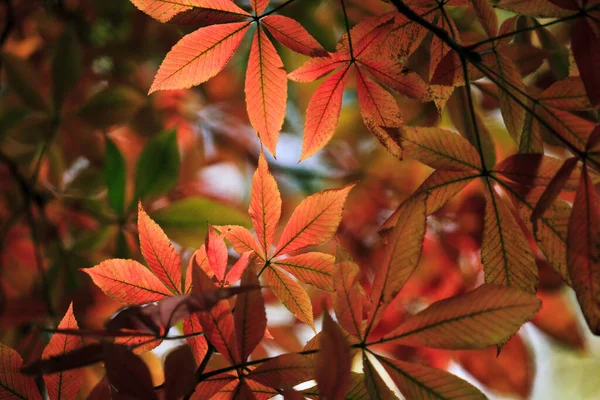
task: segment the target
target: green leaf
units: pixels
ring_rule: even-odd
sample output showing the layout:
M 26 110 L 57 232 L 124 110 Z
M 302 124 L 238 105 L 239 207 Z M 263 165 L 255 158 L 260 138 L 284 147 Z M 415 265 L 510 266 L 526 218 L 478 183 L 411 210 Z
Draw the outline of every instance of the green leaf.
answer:
M 0 56 L 6 74 L 6 78 L 9 85 L 21 99 L 25 106 L 35 110 L 47 112 L 49 109 L 48 103 L 44 97 L 39 91 L 41 87 L 36 78 L 37 74 L 29 62 L 11 54 L 3 52 Z
M 180 162 L 176 131 L 170 130 L 162 133 L 151 139 L 146 145 L 137 163 L 136 170 L 134 203 L 140 198 L 154 197 L 165 193 L 174 187 L 178 179 Z
M 106 141 L 105 162 L 104 170 L 105 180 L 108 191 L 108 201 L 113 210 L 119 215 L 123 215 L 125 201 L 126 187 L 126 166 L 125 161 L 117 147 L 111 139 L 107 137 Z
M 206 198 L 198 197 L 191 197 L 174 202 L 150 214 L 150 215 L 163 229 L 169 238 L 185 247 L 199 247 L 204 241 L 208 224 L 215 225 L 240 225 L 246 227 L 251 227 L 251 222 L 247 214 L 231 206 L 214 201 Z
M 127 87 L 109 87 L 93 95 L 79 111 L 78 116 L 88 123 L 99 128 L 105 128 L 117 124 L 128 122 L 140 108 L 144 102 L 144 98 L 139 92 Z
M 65 98 L 77 83 L 81 75 L 82 65 L 82 60 L 81 47 L 76 34 L 75 30 L 71 28 L 67 28 L 59 40 L 53 58 L 52 70 L 54 86 L 53 99 L 56 110 L 59 110 Z

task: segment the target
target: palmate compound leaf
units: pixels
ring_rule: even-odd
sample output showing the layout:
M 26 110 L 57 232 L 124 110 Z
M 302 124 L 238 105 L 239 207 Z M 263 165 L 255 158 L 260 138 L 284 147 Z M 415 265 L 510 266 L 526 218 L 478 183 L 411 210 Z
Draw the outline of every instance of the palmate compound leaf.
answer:
M 250 0 L 250 3 L 252 8 L 256 14 L 257 15 L 259 15 L 264 12 L 265 8 L 266 9 L 270 2 L 270 0 Z
M 41 400 L 42 398 L 38 390 L 34 378 L 21 374 L 20 369 L 23 363 L 21 356 L 13 349 L 0 343 L 0 398 L 8 400 L 18 399 L 27 400 Z
M 230 0 L 130 0 L 137 8 L 153 18 L 163 23 L 170 23 L 204 25 L 239 21 L 251 15 L 237 6 Z
M 502 343 L 516 333 L 520 326 L 532 318 L 540 307 L 540 301 L 532 294 L 510 287 L 494 285 L 485 283 L 474 290 L 465 294 L 442 300 L 434 303 L 424 310 L 407 319 L 396 329 L 383 337 L 380 341 L 412 346 L 422 346 L 455 350 L 464 349 L 480 349 L 493 345 Z
M 485 395 L 469 383 L 448 372 L 442 370 L 392 359 L 378 355 L 377 359 L 388 373 L 403 395 L 408 399 L 439 400 L 463 400 L 486 399 Z
M 600 335 L 600 198 L 588 172 L 587 166 L 585 166 L 581 175 L 581 182 L 577 191 L 573 205 L 573 209 L 569 220 L 567 240 L 567 261 L 569 273 L 579 303 L 590 330 L 596 335 Z
M 287 90 L 287 74 L 284 68 L 283 63 L 276 50 L 259 23 L 253 39 L 246 73 L 245 88 L 247 110 L 251 124 L 264 145 L 275 155 L 279 133 L 283 125 L 286 112 Z
M 171 50 L 166 56 L 157 73 L 149 93 L 159 90 L 189 88 L 207 81 L 221 71 L 232 57 L 250 26 L 248 21 L 210 26 L 201 28 L 183 37 Z
M 320 395 L 327 399 L 335 400 L 344 399 L 348 388 L 350 384 L 352 361 L 350 347 L 343 332 L 337 323 L 334 322 L 327 311 L 323 315 L 323 329 L 319 339 L 320 350 L 316 358 L 316 368 L 315 375 Z
M 73 369 L 55 374 L 44 376 L 44 380 L 50 400 L 66 400 L 76 398 L 83 382 L 83 371 L 78 369 Z M 82 346 L 82 342 L 79 336 L 54 333 L 48 344 L 43 351 L 42 358 L 46 358 L 66 353 Z M 71 303 L 65 315 L 58 325 L 57 329 L 78 329 L 77 322 L 73 313 L 73 304 Z
M 273 242 L 274 234 L 280 219 L 282 202 L 280 193 L 275 180 L 269 170 L 268 165 L 263 153 L 261 152 L 258 163 L 258 167 L 253 176 L 252 181 L 250 205 L 248 212 L 251 218 L 262 251 L 257 253 L 266 260 L 269 255 L 270 249 Z M 249 242 L 249 238 L 243 240 L 240 238 L 243 242 Z M 252 238 L 252 242 L 256 241 Z

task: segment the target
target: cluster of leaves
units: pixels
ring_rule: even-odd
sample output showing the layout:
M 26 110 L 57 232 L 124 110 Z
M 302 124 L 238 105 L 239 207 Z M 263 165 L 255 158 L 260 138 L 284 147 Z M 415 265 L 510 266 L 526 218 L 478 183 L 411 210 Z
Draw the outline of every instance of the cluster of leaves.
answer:
M 159 22 L 197 28 L 177 42 L 164 58 L 149 89 L 163 104 L 150 104 L 133 89 L 100 84 L 92 95 L 76 93 L 82 79 L 79 31 L 67 28 L 60 36 L 52 63 L 51 96 L 38 88 L 30 63 L 6 52 L 1 58 L 11 90 L 29 110 L 14 109 L 0 114 L 0 138 L 11 154 L 0 151 L 0 159 L 18 192 L 17 212 L 1 230 L 9 232 L 22 216 L 30 233 L 32 253 L 46 309 L 37 314 L 51 317 L 56 314 L 52 289 L 61 260 L 45 266 L 44 253 L 56 253 L 72 265 L 64 267 L 67 282 L 89 279 L 121 309 L 100 327 L 79 329 L 72 303 L 56 329 L 33 329 L 53 335 L 44 350 L 22 358 L 16 349 L 0 344 L 0 397 L 23 399 L 118 398 L 245 398 L 395 399 L 392 382 L 405 398 L 486 398 L 478 388 L 445 370 L 452 356 L 484 385 L 497 391 L 530 395 L 531 381 L 528 353 L 517 331 L 528 320 L 560 342 L 576 349 L 585 347 L 576 317 L 556 291 L 562 284 L 572 287 L 591 333 L 600 335 L 600 201 L 597 189 L 600 178 L 600 81 L 594 69 L 600 49 L 600 2 L 589 0 L 514 1 L 448 0 L 374 1 L 373 14 L 351 27 L 351 0 L 340 0 L 337 10 L 346 30 L 330 53 L 295 19 L 279 14 L 295 1 L 273 4 L 268 0 L 250 0 L 248 6 L 228 0 L 131 0 L 134 6 Z M 300 161 L 328 147 L 340 122 L 348 78 L 353 75 L 361 121 L 386 151 L 405 165 L 412 158 L 429 168 L 424 182 L 388 203 L 379 199 L 386 184 L 369 193 L 370 180 L 313 193 L 299 202 L 280 230 L 284 202 L 262 146 L 274 156 L 288 109 L 288 81 L 311 82 L 324 78 L 308 101 Z M 193 141 L 191 118 L 172 108 L 163 90 L 188 89 L 219 77 L 253 28 L 244 84 L 247 117 L 261 144 L 251 184 L 248 215 L 205 196 L 174 196 L 182 181 L 194 182 L 194 151 L 180 151 L 184 140 Z M 55 152 L 67 152 L 69 145 L 55 146 L 54 138 L 74 127 L 100 131 L 104 149 L 100 181 L 92 196 L 82 194 L 87 186 L 53 176 Z M 268 305 L 281 305 L 316 334 L 303 346 L 288 346 L 275 325 L 268 323 Z M 157 108 L 164 117 L 133 159 L 110 128 L 125 122 L 144 132 Z M 507 370 L 495 357 L 497 351 L 518 359 L 526 370 L 525 383 L 501 383 L 476 360 Z M 187 342 L 169 353 L 162 364 L 164 383 L 156 384 L 143 356 L 164 341 Z M 453 205 L 463 198 L 480 200 L 479 231 L 465 235 L 460 217 L 464 210 Z M 78 219 L 75 224 L 99 230 L 91 239 L 69 236 L 69 219 L 54 216 L 55 198 Z M 303 56 L 304 64 L 287 74 L 279 45 Z M 71 256 L 105 246 L 114 239 L 115 247 L 80 266 Z M 458 264 L 464 247 L 472 247 L 478 258 L 472 275 Z M 436 243 L 449 255 L 431 273 L 427 249 Z M 376 232 L 373 238 L 343 220 L 343 210 Z M 445 217 L 457 221 L 459 233 L 448 234 L 434 225 Z M 84 373 L 103 364 L 91 387 L 83 391 Z M 30 130 L 43 133 L 41 143 L 29 143 L 18 134 Z M 571 24 L 566 43 L 547 28 Z M 2 297 L 27 297 L 2 280 Z M 483 109 L 499 110 L 503 127 L 483 116 Z M 338 233 L 337 256 L 327 254 L 327 243 Z M 63 4 L 59 12 L 81 30 Z M 351 193 L 361 190 L 364 198 L 355 206 Z M 168 206 L 147 214 L 153 202 Z M 131 253 L 138 245 L 144 266 Z M 198 248 L 191 254 L 176 247 Z M 322 331 L 315 323 L 322 314 Z M 137 202 L 137 225 L 132 225 Z M 93 149 L 85 158 L 94 161 Z M 550 269 L 558 279 L 547 278 Z

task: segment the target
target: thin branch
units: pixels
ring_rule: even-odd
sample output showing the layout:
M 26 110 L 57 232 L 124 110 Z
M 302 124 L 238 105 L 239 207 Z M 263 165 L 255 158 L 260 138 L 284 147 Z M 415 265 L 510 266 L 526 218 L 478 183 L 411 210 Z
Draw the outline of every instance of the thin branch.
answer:
M 353 47 L 350 30 L 348 17 L 345 4 L 345 0 L 341 0 L 341 4 L 343 13 L 344 21 L 347 34 L 350 53 L 351 58 L 351 62 L 354 62 L 355 59 L 354 54 Z
M 267 12 L 266 12 L 257 18 L 261 19 L 276 12 L 294 2 L 296 0 L 289 0 L 284 3 L 283 3 L 271 10 Z
M 480 133 L 478 127 L 478 123 L 475 110 L 471 91 L 470 82 L 468 74 L 467 61 L 462 55 L 460 59 L 462 66 L 465 82 L 465 89 L 467 95 L 467 99 L 471 121 L 475 135 L 477 143 L 480 159 L 484 173 L 487 172 L 487 168 Z
M 448 32 L 442 29 L 426 20 L 409 7 L 401 0 L 391 0 L 398 11 L 412 21 L 421 25 L 431 32 L 459 54 L 472 61 L 480 61 L 481 57 L 478 53 L 459 44 L 448 35 Z

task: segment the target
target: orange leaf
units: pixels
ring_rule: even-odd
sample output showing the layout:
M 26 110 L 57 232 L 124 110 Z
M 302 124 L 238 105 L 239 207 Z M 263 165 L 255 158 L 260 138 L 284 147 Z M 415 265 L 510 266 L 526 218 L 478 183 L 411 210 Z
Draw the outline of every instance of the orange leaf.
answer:
M 376 79 L 387 86 L 394 91 L 409 98 L 425 101 L 431 100 L 431 92 L 427 85 L 419 75 L 414 72 L 407 70 L 400 62 L 393 60 L 368 59 L 361 61 L 361 65 Z
M 266 9 L 270 2 L 270 0 L 250 0 L 250 4 L 256 15 L 259 15 Z
M 207 81 L 223 69 L 233 55 L 250 26 L 250 22 L 235 23 L 216 25 L 201 28 L 183 37 L 171 50 L 166 56 L 155 77 L 149 93 L 159 90 L 189 88 Z
M 275 180 L 268 169 L 268 165 L 263 153 L 261 152 L 258 163 L 258 167 L 253 176 L 251 193 L 250 206 L 248 212 L 252 220 L 253 225 L 259 240 L 262 250 L 259 254 L 262 258 L 267 259 L 269 253 L 270 247 L 273 242 L 273 236 L 278 225 L 281 214 L 281 196 Z
M 330 239 L 335 233 L 341 220 L 343 208 L 348 194 L 355 184 L 351 184 L 337 189 L 331 189 L 316 193 L 304 199 L 297 207 L 292 214 L 283 232 L 276 250 L 274 256 L 290 253 L 304 248 L 310 246 L 320 245 Z
M 152 17 L 163 23 L 196 24 L 210 25 L 218 23 L 224 23 L 238 21 L 250 16 L 247 12 L 237 6 L 231 0 L 131 0 L 134 5 L 140 10 Z
M 497 194 L 489 181 L 487 181 L 486 200 L 486 206 L 484 220 L 484 228 L 481 247 L 481 259 L 484 269 L 486 282 L 515 287 L 535 294 L 538 282 L 538 275 L 537 266 L 528 242 L 522 230 L 508 206 Z
M 435 169 L 448 170 L 471 170 L 481 168 L 481 162 L 480 157 L 477 151 L 466 139 L 459 135 L 447 130 L 439 128 L 419 127 L 406 127 L 401 129 L 401 145 L 407 155 Z
M 301 54 L 313 57 L 322 57 L 328 54 L 325 50 L 306 30 L 302 25 L 295 20 L 285 16 L 279 15 L 270 15 L 260 20 L 277 41 L 291 50 Z
M 402 126 L 402 116 L 400 110 L 396 101 L 392 95 L 368 77 L 369 76 L 358 68 L 356 70 L 358 100 L 362 118 L 367 127 L 390 153 L 399 158 L 402 152 L 397 139 L 391 135 L 381 127 L 396 128 Z
M 332 319 L 327 310 L 323 315 L 323 330 L 320 339 L 320 351 L 317 355 L 315 377 L 321 397 L 332 400 L 339 400 L 344 399 L 350 383 L 351 364 L 352 360 L 349 344 L 346 340 L 345 335 L 340 328 Z
M 393 300 L 403 287 L 419 263 L 426 226 L 425 202 L 426 196 L 410 197 L 400 207 L 399 217 L 395 226 L 390 232 L 384 235 L 387 243 L 385 259 L 376 272 L 371 293 L 371 301 L 374 306 L 370 319 L 369 332 L 380 319 L 387 305 Z
M 24 375 L 20 372 L 23 362 L 21 356 L 13 349 L 0 343 L 0 397 L 7 400 L 16 399 L 41 400 L 42 398 L 39 393 L 34 379 L 28 376 Z
M 335 54 L 330 55 L 332 56 L 316 57 L 312 58 L 300 67 L 287 75 L 289 79 L 296 82 L 310 82 L 321 78 L 340 66 L 348 64 L 348 60 L 342 58 Z
M 314 326 L 312 306 L 310 298 L 306 292 L 299 284 L 286 274 L 274 268 L 270 267 L 266 270 L 267 276 L 267 281 L 269 286 L 273 292 L 286 308 L 295 315 L 298 319 L 307 324 L 314 330 Z
M 246 252 L 253 252 L 263 258 L 262 252 L 257 243 L 256 239 L 249 230 L 241 226 L 231 225 L 226 225 L 224 226 L 216 226 L 214 227 L 223 234 L 224 239 L 228 240 L 235 251 L 240 255 Z
M 250 379 L 272 388 L 291 387 L 314 378 L 314 365 L 309 359 L 301 355 L 289 353 L 281 355 L 273 358 L 263 363 L 249 374 Z
M 275 155 L 279 133 L 283 125 L 286 112 L 287 90 L 287 76 L 282 62 L 275 48 L 259 24 L 252 43 L 246 74 L 245 89 L 247 111 L 251 124 L 264 145 Z
M 406 399 L 486 399 L 487 397 L 476 388 L 467 382 L 448 372 L 433 368 L 379 356 L 377 358 L 398 387 Z
M 159 225 L 152 220 L 143 209 L 141 202 L 138 202 L 138 226 L 140 245 L 140 250 L 150 269 L 163 283 L 167 287 L 174 293 L 181 293 L 181 261 L 179 255 Z
M 223 282 L 225 278 L 227 268 L 228 254 L 227 248 L 224 241 L 219 234 L 214 231 L 209 224 L 205 242 L 205 248 L 208 264 L 219 282 Z M 201 252 L 197 254 L 201 256 Z M 209 277 L 210 274 L 206 273 Z
M 247 359 L 264 336 L 267 323 L 264 301 L 262 294 L 259 290 L 254 290 L 241 293 L 237 298 L 234 313 L 234 321 L 238 346 L 239 359 L 243 361 Z M 259 286 L 259 281 L 252 268 L 248 268 L 243 275 L 241 285 L 250 285 Z
M 567 246 L 567 260 L 569 272 L 580 306 L 590 329 L 595 335 L 600 335 L 600 199 L 589 174 L 586 166 L 584 166 L 579 187 L 577 191 L 568 225 Z
M 540 307 L 540 302 L 534 295 L 510 287 L 487 284 L 483 284 L 471 292 L 435 302 L 427 308 L 406 320 L 395 330 L 381 339 L 382 342 L 393 341 L 397 344 L 449 349 L 480 349 L 496 344 L 502 343 L 516 333 L 520 326 L 532 318 Z
M 208 341 L 232 364 L 239 361 L 237 356 L 235 328 L 231 309 L 227 300 L 223 299 L 218 302 L 210 311 L 205 311 L 197 313 L 198 319 Z M 192 293 L 214 290 L 214 284 L 200 268 L 194 268 L 193 273 L 193 289 Z
M 362 338 L 364 333 L 363 310 L 364 294 L 361 289 L 358 282 L 358 275 L 360 271 L 358 265 L 349 261 L 345 261 L 337 264 L 334 276 L 334 283 L 335 293 L 333 299 L 334 308 L 337 319 L 341 326 L 350 334 Z
M 291 257 L 274 261 L 273 264 L 284 269 L 296 277 L 299 281 L 316 287 L 322 290 L 329 292 L 333 290 L 333 274 L 335 257 L 327 254 L 315 252 L 311 252 Z
M 83 269 L 83 272 L 87 273 L 98 287 L 107 295 L 120 302 L 126 304 L 143 304 L 160 300 L 172 294 L 157 277 L 145 267 L 136 261 L 132 260 L 116 259 L 112 259 L 104 261 L 92 268 Z
M 300 161 L 307 159 L 327 144 L 334 134 L 338 121 L 341 109 L 344 89 L 344 84 L 349 68 L 350 67 L 346 67 L 327 78 L 317 89 L 311 97 L 306 113 L 302 153 Z
M 79 369 L 70 369 L 72 370 L 63 371 L 57 374 L 45 375 L 44 379 L 50 400 L 57 400 L 61 399 L 66 400 L 76 398 L 83 382 L 83 370 Z M 81 338 L 77 336 L 55 333 L 51 338 L 48 344 L 43 351 L 42 358 L 47 358 L 63 354 L 71 351 L 82 346 Z M 59 324 L 57 329 L 78 329 L 77 322 L 73 313 L 73 304 L 71 303 L 65 315 Z

